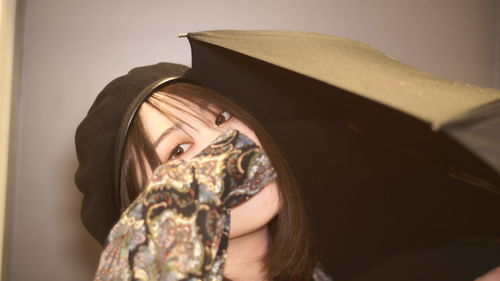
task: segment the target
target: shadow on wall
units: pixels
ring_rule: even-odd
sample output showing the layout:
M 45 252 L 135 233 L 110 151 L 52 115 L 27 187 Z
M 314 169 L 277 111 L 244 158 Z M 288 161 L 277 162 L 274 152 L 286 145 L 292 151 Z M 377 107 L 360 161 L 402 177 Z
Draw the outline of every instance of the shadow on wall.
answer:
M 82 267 L 81 272 L 88 272 L 90 276 L 84 280 L 90 280 L 94 278 L 94 275 L 97 268 L 102 248 L 100 245 L 88 232 L 81 221 L 80 216 L 80 212 L 83 195 L 78 190 L 74 183 L 74 176 L 78 163 L 75 157 L 68 157 L 66 166 L 68 169 L 64 174 L 67 178 L 63 181 L 68 183 L 69 188 L 72 192 L 68 195 L 68 199 L 64 207 L 61 218 L 69 231 L 73 233 L 71 241 L 67 250 L 72 256 L 72 258 L 77 265 Z M 68 152 L 67 156 L 72 156 L 74 155 Z

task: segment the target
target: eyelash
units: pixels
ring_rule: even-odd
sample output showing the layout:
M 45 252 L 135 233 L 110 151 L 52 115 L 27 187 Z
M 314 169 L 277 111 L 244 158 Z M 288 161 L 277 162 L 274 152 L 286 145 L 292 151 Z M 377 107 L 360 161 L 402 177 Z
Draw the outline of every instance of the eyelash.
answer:
M 233 116 L 232 114 L 227 111 L 223 110 L 216 116 L 215 122 L 217 127 L 231 119 Z M 167 161 L 174 159 L 174 157 L 179 157 L 177 156 L 182 155 L 182 153 L 174 156 L 175 152 L 178 148 L 182 148 L 183 149 L 183 153 L 185 153 L 185 151 L 181 146 L 186 144 L 188 143 L 183 143 L 176 145 L 172 150 L 169 155 Z M 227 113 L 230 115 L 227 118 L 223 116 L 224 118 L 223 122 L 219 124 L 216 123 L 218 122 L 220 115 L 221 117 L 223 113 Z

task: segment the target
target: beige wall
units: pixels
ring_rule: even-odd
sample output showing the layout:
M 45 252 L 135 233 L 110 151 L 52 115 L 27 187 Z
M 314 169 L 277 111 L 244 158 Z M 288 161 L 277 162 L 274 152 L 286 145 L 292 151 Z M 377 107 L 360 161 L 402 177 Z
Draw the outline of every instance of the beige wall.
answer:
M 11 217 L 5 214 L 10 206 L 11 192 L 7 192 L 14 178 L 15 166 L 15 159 L 13 151 L 15 147 L 16 125 L 18 88 L 19 76 L 19 40 L 20 31 L 15 28 L 19 26 L 15 23 L 19 18 L 17 14 L 18 6 L 16 0 L 1 0 L 0 3 L 0 253 L 0 275 L 2 280 L 7 280 L 6 272 L 5 268 L 9 265 L 9 258 L 8 251 L 4 251 L 5 247 L 9 240 L 8 234 L 5 230 Z
M 196 1 L 74 0 L 24 0 L 24 10 L 20 102 L 18 111 L 15 177 L 10 187 L 13 192 L 8 259 L 9 280 L 18 281 L 45 280 L 92 280 L 100 249 L 98 245 L 86 232 L 79 220 L 81 196 L 74 185 L 73 178 L 77 165 L 74 143 L 74 131 L 96 96 L 106 83 L 134 66 L 166 61 L 190 64 L 190 50 L 187 40 L 175 38 L 178 33 L 215 29 L 287 29 L 311 31 L 339 35 L 368 42 L 390 55 L 424 70 L 447 78 L 489 86 L 494 86 L 496 20 L 495 22 L 495 0 L 308 0 L 200 1 Z

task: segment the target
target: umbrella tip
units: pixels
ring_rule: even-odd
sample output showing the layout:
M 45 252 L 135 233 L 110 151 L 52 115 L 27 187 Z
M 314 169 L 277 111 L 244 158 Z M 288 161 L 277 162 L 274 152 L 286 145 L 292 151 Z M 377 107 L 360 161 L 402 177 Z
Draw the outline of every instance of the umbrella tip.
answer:
M 181 34 L 177 34 L 177 36 L 178 38 L 187 37 L 188 33 L 179 33 Z

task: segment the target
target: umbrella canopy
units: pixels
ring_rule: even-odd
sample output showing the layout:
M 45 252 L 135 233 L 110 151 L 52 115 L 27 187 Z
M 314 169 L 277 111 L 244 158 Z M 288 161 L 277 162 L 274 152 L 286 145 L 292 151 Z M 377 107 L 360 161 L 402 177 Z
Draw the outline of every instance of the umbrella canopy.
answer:
M 500 91 L 439 78 L 402 63 L 361 42 L 317 33 L 277 30 L 240 31 L 236 30 L 214 30 L 180 35 L 188 38 L 192 49 L 192 68 L 186 75 L 229 97 L 249 110 L 267 129 L 281 147 L 299 183 L 321 249 L 324 262 L 333 275 L 341 280 L 349 280 L 395 254 L 457 239 L 472 237 L 488 237 L 500 233 Z

